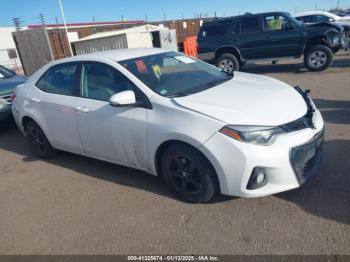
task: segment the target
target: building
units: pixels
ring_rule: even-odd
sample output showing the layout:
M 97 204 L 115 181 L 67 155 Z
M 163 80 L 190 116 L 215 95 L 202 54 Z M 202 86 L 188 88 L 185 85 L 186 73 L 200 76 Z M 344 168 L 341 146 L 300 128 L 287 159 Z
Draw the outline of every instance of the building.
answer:
M 16 31 L 15 27 L 0 27 L 0 40 L 1 38 L 0 45 L 0 65 L 2 65 L 6 67 L 15 71 L 20 72 L 21 70 L 21 63 L 19 57 L 14 40 L 12 36 L 12 32 Z

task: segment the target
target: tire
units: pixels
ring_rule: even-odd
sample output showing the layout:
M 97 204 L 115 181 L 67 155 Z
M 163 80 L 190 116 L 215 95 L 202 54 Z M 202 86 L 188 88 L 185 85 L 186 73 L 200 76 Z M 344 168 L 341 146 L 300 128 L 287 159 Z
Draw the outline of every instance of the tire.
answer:
M 160 170 L 163 177 L 170 189 L 183 200 L 192 203 L 204 203 L 210 201 L 219 190 L 217 177 L 215 171 L 207 159 L 202 154 L 192 147 L 186 145 L 176 144 L 168 147 L 164 152 L 161 158 L 160 166 Z
M 334 57 L 332 50 L 328 47 L 324 45 L 318 45 L 310 47 L 305 53 L 304 56 L 304 65 L 311 71 L 322 71 L 326 69 L 331 65 L 333 60 L 333 55 Z
M 215 63 L 216 67 L 217 67 L 225 71 L 230 73 L 234 71 L 239 71 L 240 67 L 240 64 L 238 59 L 235 55 L 227 53 L 219 56 Z
M 34 121 L 30 121 L 26 126 L 25 130 L 27 138 L 27 140 L 32 151 L 36 156 L 40 158 L 47 159 L 54 157 L 57 153 L 57 151 L 53 148 L 45 135 L 41 129 Z

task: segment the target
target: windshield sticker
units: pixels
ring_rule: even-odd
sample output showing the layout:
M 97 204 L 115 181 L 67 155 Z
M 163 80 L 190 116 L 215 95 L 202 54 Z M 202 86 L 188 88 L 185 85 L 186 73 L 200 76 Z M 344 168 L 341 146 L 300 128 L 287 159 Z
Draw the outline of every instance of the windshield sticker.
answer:
M 165 95 L 168 91 L 164 89 L 159 92 L 163 95 Z
M 144 62 L 143 60 L 137 60 L 136 62 L 136 66 L 139 73 L 144 73 L 142 74 L 147 73 L 148 73 L 147 67 Z
M 194 63 L 197 62 L 193 59 L 189 57 L 183 56 L 177 56 L 174 58 L 186 64 Z

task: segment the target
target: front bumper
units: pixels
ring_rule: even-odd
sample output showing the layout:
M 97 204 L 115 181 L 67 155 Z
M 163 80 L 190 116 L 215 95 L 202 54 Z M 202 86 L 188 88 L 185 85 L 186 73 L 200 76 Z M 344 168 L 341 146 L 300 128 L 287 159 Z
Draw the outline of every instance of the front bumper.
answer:
M 217 173 L 221 189 L 222 194 L 244 197 L 255 197 L 273 194 L 297 188 L 311 176 L 309 173 L 316 173 L 319 162 L 312 158 L 312 152 L 320 152 L 323 139 L 315 139 L 323 136 L 324 123 L 320 113 L 317 109 L 313 116 L 314 129 L 308 128 L 278 136 L 273 144 L 269 146 L 263 146 L 240 142 L 218 132 L 205 143 L 201 146 L 201 150 L 213 165 Z M 255 189 L 247 189 L 247 184 L 255 167 L 264 168 L 267 179 L 267 183 L 262 187 Z M 309 151 L 305 148 L 311 148 L 310 144 L 315 145 L 313 149 Z

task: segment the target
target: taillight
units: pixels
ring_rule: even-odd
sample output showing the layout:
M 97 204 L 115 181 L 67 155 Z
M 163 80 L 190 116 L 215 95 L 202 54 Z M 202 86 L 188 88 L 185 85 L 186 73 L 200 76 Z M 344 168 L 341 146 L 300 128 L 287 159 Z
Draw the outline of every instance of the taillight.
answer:
M 14 101 L 16 98 L 16 93 L 13 93 L 11 97 L 11 101 Z

